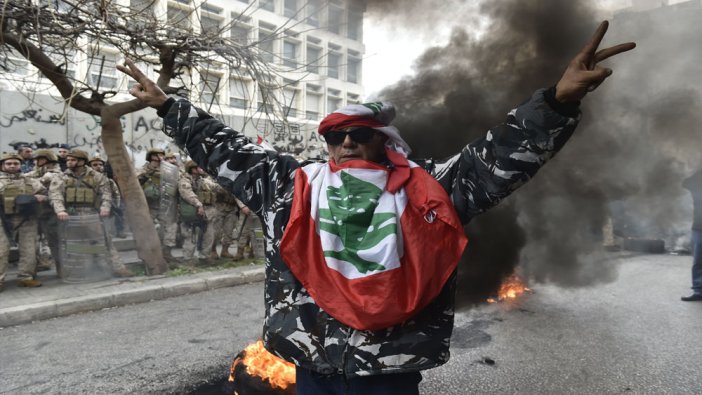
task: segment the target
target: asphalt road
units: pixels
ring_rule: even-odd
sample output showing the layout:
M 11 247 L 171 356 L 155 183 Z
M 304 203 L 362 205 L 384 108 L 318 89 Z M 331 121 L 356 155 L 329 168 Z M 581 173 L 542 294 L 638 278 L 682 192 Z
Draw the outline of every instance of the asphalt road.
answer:
M 702 343 L 699 338 L 702 325 L 702 303 L 683 303 L 678 299 L 689 292 L 690 256 L 647 255 L 614 260 L 611 264 L 619 266 L 619 279 L 612 283 L 574 289 L 564 289 L 543 285 L 532 286 L 533 293 L 525 295 L 516 302 L 485 305 L 457 314 L 450 363 L 425 373 L 421 388 L 423 394 L 630 394 L 696 394 L 702 387 Z M 259 337 L 262 317 L 262 287 L 259 283 L 29 324 L 0 330 L 0 394 L 69 393 L 186 393 L 207 381 L 222 380 L 231 360 L 241 349 Z

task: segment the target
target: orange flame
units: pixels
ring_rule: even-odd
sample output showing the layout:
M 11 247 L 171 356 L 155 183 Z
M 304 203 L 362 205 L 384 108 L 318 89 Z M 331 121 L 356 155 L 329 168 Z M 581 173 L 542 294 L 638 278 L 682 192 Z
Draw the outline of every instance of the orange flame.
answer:
M 500 301 L 509 300 L 513 300 L 522 294 L 526 292 L 532 292 L 516 275 L 513 275 L 508 278 L 502 283 L 498 292 L 497 299 L 493 298 L 489 298 L 486 300 L 490 303 L 494 303 Z
M 239 356 L 233 362 L 230 368 L 229 382 L 235 381 L 234 374 L 235 368 L 239 363 L 243 363 L 246 367 L 246 372 L 250 375 L 259 377 L 263 380 L 269 382 L 272 387 L 277 388 L 285 389 L 290 385 L 296 383 L 296 376 L 295 365 L 281 359 L 270 353 L 265 349 L 261 340 L 246 347 L 243 352 L 243 357 Z

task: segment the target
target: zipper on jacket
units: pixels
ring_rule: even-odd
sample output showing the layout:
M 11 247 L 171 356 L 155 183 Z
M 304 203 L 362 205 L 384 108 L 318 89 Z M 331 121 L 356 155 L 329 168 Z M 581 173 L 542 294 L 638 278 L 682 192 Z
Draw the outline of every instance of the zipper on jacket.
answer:
M 346 373 L 347 371 L 346 367 L 348 356 L 348 351 L 350 346 L 349 344 L 349 340 L 351 336 L 355 329 L 348 327 L 349 330 L 346 335 L 345 343 L 344 348 L 342 354 L 342 367 L 338 373 L 342 375 L 344 383 L 345 392 L 348 392 L 350 388 L 348 383 L 349 378 Z

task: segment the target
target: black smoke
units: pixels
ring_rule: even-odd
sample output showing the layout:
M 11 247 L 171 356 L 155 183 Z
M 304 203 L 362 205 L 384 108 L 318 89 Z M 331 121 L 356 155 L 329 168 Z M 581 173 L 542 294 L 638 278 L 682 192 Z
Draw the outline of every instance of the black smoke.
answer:
M 665 7 L 661 10 L 617 13 L 602 46 L 636 40 L 639 48 L 604 62 L 615 74 L 582 102 L 583 120 L 568 145 L 528 184 L 496 208 L 475 219 L 466 229 L 471 242 L 459 269 L 459 299 L 463 304 L 480 301 L 497 289 L 502 279 L 517 268 L 532 281 L 552 282 L 564 286 L 581 286 L 610 281 L 616 277 L 616 265 L 602 249 L 602 227 L 609 216 L 626 216 L 636 219 L 639 236 L 669 236 L 686 224 L 690 204 L 679 183 L 699 163 L 700 88 L 699 76 L 702 49 L 694 43 L 700 31 L 695 21 L 700 19 L 702 8 Z M 471 29 L 472 24 L 455 23 L 448 44 L 427 49 L 414 63 L 415 74 L 378 93 L 376 98 L 391 101 L 399 108 L 396 124 L 415 151 L 413 157 L 444 157 L 455 153 L 461 145 L 484 135 L 486 130 L 502 121 L 507 111 L 529 97 L 535 89 L 555 84 L 570 60 L 589 39 L 599 23 L 601 11 L 591 7 L 592 2 L 557 0 L 527 1 L 489 1 L 474 9 L 462 1 L 444 2 L 439 7 L 431 2 L 372 1 L 367 4 L 367 18 L 391 22 L 400 33 L 405 25 L 429 34 L 432 28 L 461 20 L 483 23 L 484 30 Z M 672 17 L 681 23 L 670 27 Z

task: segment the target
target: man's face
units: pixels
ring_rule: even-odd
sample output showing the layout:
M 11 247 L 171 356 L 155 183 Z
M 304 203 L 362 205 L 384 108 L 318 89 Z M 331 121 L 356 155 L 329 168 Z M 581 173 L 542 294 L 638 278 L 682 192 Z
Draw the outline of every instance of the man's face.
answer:
M 97 160 L 90 163 L 91 168 L 96 171 L 102 173 L 104 172 L 104 166 L 103 162 Z
M 30 147 L 24 147 L 19 150 L 19 154 L 22 158 L 26 160 L 28 159 L 32 159 L 33 151 L 34 150 Z
M 21 164 L 19 160 L 13 159 L 8 159 L 3 162 L 2 167 L 2 171 L 6 172 L 7 173 L 16 174 L 20 172 L 21 168 Z
M 36 166 L 41 167 L 45 166 L 48 162 L 48 160 L 47 159 L 43 157 L 40 157 L 35 159 Z
M 355 137 L 352 130 L 359 128 L 347 128 L 339 132 L 351 132 L 351 134 L 347 134 L 343 137 L 343 141 L 339 144 L 330 143 L 331 138 L 325 137 L 330 158 L 338 164 L 351 160 L 358 159 L 379 163 L 385 159 L 385 148 L 384 146 L 387 136 L 379 132 L 374 132 L 369 140 L 362 138 Z M 358 142 L 353 139 L 361 140 L 364 142 Z M 372 135 L 367 130 L 365 134 Z M 336 133 L 330 130 L 327 135 L 330 133 Z
M 66 164 L 67 168 L 74 169 L 76 169 L 83 166 L 85 161 L 83 159 L 79 159 L 74 157 L 68 156 L 66 159 Z
M 150 161 L 153 162 L 159 163 L 163 160 L 165 155 L 161 153 L 152 153 L 150 159 L 151 157 Z
M 65 148 L 59 148 L 58 151 L 58 156 L 65 159 L 67 154 L 68 154 L 69 150 Z

